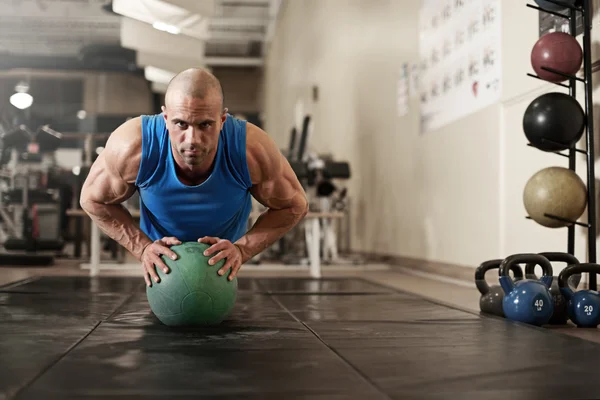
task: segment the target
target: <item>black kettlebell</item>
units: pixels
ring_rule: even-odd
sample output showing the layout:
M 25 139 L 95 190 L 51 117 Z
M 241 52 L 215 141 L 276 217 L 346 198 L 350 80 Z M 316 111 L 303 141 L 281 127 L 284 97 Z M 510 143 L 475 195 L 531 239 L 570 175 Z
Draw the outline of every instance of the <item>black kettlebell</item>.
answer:
M 489 286 L 485 279 L 485 273 L 490 270 L 494 269 L 498 269 L 503 260 L 501 258 L 484 262 L 475 270 L 475 284 L 481 294 L 479 303 L 481 312 L 498 316 L 504 317 L 503 306 L 504 291 L 500 285 Z M 513 264 L 510 269 L 513 273 L 515 280 L 521 280 L 523 277 L 523 272 L 521 268 L 518 264 Z
M 551 318 L 548 324 L 555 325 L 563 325 L 567 323 L 569 317 L 568 310 L 568 301 L 560 290 L 559 284 L 557 276 L 552 276 L 552 283 L 549 289 L 554 302 L 554 310 Z M 569 253 L 557 252 L 544 252 L 539 254 L 545 257 L 551 262 L 564 262 L 568 265 L 579 264 L 578 259 Z M 530 263 L 525 266 L 525 275 L 526 279 L 538 279 L 535 273 L 536 264 Z M 569 277 L 568 283 L 571 288 L 576 289 L 581 281 L 581 274 L 574 274 Z

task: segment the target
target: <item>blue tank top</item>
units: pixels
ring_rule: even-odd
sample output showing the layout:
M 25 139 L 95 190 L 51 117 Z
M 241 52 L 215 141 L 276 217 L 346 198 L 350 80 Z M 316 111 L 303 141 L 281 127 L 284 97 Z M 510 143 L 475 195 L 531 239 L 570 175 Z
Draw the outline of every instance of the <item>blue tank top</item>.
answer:
M 193 186 L 184 185 L 177 177 L 170 139 L 163 115 L 142 116 L 142 156 L 136 183 L 140 198 L 140 228 L 153 241 L 166 236 L 173 236 L 182 241 L 194 241 L 205 236 L 213 236 L 235 242 L 246 233 L 252 201 L 249 190 L 252 185 L 246 159 L 246 122 L 228 115 L 220 134 L 213 171 L 203 183 Z

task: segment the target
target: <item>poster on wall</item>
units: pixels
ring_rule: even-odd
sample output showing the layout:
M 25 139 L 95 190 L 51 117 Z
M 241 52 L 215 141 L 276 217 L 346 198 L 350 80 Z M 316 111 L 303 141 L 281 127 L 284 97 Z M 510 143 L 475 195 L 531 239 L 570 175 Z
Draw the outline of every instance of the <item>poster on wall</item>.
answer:
M 398 117 L 402 117 L 408 114 L 409 108 L 409 82 L 409 69 L 408 64 L 404 63 L 400 71 L 397 84 L 397 113 Z
M 419 25 L 420 43 L 420 73 L 419 80 L 420 92 L 421 132 L 425 133 L 433 131 L 484 108 L 498 101 L 501 91 L 501 0 L 422 0 Z

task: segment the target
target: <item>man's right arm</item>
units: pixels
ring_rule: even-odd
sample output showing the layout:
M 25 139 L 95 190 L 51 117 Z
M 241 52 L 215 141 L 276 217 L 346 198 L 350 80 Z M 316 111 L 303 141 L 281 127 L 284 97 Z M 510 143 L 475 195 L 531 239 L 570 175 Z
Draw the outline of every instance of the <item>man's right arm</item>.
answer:
M 105 233 L 133 254 L 137 259 L 141 259 L 141 255 L 145 247 L 153 242 L 136 226 L 134 219 L 121 203 L 131 197 L 135 191 L 135 181 L 140 164 L 141 152 L 140 121 L 131 119 L 115 130 L 108 140 L 104 149 L 93 164 L 82 188 L 80 203 L 83 209 L 99 227 Z
M 117 242 L 135 256 L 138 260 L 142 261 L 146 270 L 145 279 L 148 273 L 157 281 L 153 263 L 166 270 L 166 266 L 157 256 L 157 252 L 173 257 L 174 253 L 158 244 L 159 249 L 155 249 L 150 256 L 144 258 L 144 250 L 154 243 L 139 227 L 129 212 L 121 203 L 132 196 L 136 189 L 135 184 L 141 160 L 141 121 L 139 117 L 128 121 L 115 130 L 107 141 L 105 148 L 94 162 L 83 185 L 80 200 L 80 204 L 83 209 L 104 233 Z M 169 245 L 178 244 L 178 240 L 167 240 Z

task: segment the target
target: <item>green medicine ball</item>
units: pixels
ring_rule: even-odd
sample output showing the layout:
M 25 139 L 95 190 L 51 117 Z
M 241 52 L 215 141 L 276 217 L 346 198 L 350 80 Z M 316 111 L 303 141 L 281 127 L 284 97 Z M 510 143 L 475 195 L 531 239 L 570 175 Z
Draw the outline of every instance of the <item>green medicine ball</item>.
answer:
M 188 242 L 170 247 L 178 256 L 176 261 L 162 255 L 163 262 L 171 269 L 167 275 L 159 268 L 155 268 L 160 278 L 160 283 L 153 282 L 152 286 L 146 288 L 147 298 L 152 311 L 163 324 L 170 326 L 191 326 L 219 324 L 229 315 L 235 304 L 237 296 L 237 277 L 230 281 L 227 278 L 228 274 L 221 276 L 217 273 L 227 260 L 223 260 L 212 266 L 207 263 L 214 255 L 208 257 L 203 254 L 211 245 L 195 242 Z

